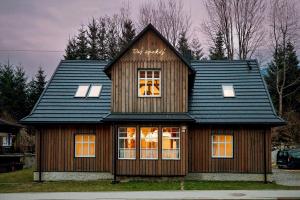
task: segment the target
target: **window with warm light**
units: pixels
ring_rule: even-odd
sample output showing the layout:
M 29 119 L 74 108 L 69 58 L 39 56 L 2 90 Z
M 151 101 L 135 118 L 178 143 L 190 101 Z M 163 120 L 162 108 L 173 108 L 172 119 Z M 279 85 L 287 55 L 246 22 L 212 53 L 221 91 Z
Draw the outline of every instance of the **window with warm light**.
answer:
M 160 77 L 161 73 L 160 70 L 139 70 L 138 73 L 138 96 L 141 97 L 160 97 L 161 95 L 161 91 L 160 84 L 161 82 Z
M 75 157 L 95 157 L 95 135 L 91 134 L 76 134 L 75 137 Z
M 145 127 L 140 129 L 140 158 L 143 159 L 158 159 L 158 128 L 152 127 Z
M 125 127 L 123 128 L 119 128 L 118 131 L 118 158 L 121 159 L 135 159 L 136 157 L 136 129 L 134 128 Z
M 180 129 L 178 128 L 163 128 L 162 131 L 162 159 L 180 159 Z
M 235 97 L 235 93 L 234 88 L 232 84 L 224 84 L 222 85 L 223 95 L 225 97 Z
M 217 134 L 213 135 L 212 136 L 212 157 L 215 158 L 232 158 L 233 156 L 233 135 Z

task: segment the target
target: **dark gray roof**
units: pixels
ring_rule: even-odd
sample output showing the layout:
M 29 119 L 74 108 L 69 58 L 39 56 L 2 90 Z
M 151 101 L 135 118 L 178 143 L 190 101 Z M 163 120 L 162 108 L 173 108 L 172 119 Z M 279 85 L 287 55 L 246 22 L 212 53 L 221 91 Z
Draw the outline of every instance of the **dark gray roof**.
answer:
M 194 122 L 194 119 L 187 113 L 112 113 L 107 116 L 104 120 L 104 121 L 115 122 L 126 122 L 139 121 L 148 122 L 146 121 L 153 122 Z
M 96 123 L 101 121 L 110 111 L 111 87 L 111 82 L 103 71 L 103 70 L 107 63 L 99 61 L 75 60 L 77 61 L 61 61 L 43 94 L 41 96 L 32 113 L 21 121 L 24 123 L 89 123 Z M 94 83 L 102 85 L 102 90 L 99 98 L 76 98 L 74 96 L 79 84 L 92 84 Z
M 194 83 L 193 87 L 189 95 L 189 114 L 199 123 L 215 123 L 264 124 L 277 124 L 284 123 L 283 119 L 278 118 L 275 112 L 263 79 L 260 73 L 259 66 L 255 60 L 248 61 L 195 61 L 191 63 L 196 72 Z M 235 97 L 229 98 L 224 98 L 222 91 L 222 84 L 226 84 L 233 84 L 235 91 Z

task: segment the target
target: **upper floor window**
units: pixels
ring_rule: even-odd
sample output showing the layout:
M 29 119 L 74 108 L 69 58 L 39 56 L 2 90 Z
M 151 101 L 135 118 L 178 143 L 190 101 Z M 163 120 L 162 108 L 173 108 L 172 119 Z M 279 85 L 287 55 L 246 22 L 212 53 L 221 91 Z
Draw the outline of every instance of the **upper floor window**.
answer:
M 232 84 L 224 84 L 222 85 L 223 95 L 225 97 L 235 97 L 235 93 L 234 88 Z
M 101 93 L 102 86 L 100 85 L 94 84 L 96 85 L 92 85 L 90 88 L 88 95 L 88 97 L 99 97 L 100 95 L 100 91 Z
M 86 97 L 89 87 L 89 85 L 79 85 L 76 92 L 75 97 Z
M 94 84 L 90 85 L 88 84 L 84 84 L 86 85 L 79 85 L 75 94 L 75 97 L 98 97 L 100 96 L 101 88 L 102 90 L 102 85 L 98 84 Z
M 139 97 L 160 97 L 161 95 L 161 88 L 160 84 L 161 82 L 160 77 L 161 73 L 160 70 L 139 70 L 138 73 L 138 83 Z

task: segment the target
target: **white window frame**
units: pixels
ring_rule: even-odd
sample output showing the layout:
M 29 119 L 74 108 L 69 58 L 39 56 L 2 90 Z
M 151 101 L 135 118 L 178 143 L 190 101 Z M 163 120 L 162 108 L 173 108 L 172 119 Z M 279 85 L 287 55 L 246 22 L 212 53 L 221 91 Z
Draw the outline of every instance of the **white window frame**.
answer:
M 150 70 L 144 69 L 139 69 L 138 72 L 138 97 L 161 97 L 161 91 L 162 93 L 161 84 L 162 86 L 161 81 L 161 70 L 159 69 L 154 69 Z M 154 95 L 154 91 L 151 92 L 153 93 L 150 95 L 146 95 L 148 94 L 142 95 L 140 93 L 140 80 L 144 80 L 145 82 L 145 86 L 148 80 L 150 80 L 152 81 L 152 91 L 153 89 L 154 90 L 154 82 L 155 80 L 159 80 L 159 95 Z M 153 78 L 147 78 L 147 72 L 148 72 L 151 71 L 153 76 L 151 77 Z M 154 76 L 154 72 L 157 71 L 159 72 L 159 78 L 155 78 Z M 141 78 L 140 76 L 140 72 L 141 72 L 144 71 L 145 73 L 145 78 Z
M 181 135 L 181 129 L 178 127 L 162 127 L 162 132 L 161 130 L 162 134 L 162 160 L 180 160 L 181 158 L 181 137 L 180 139 Z M 163 157 L 164 153 L 163 144 L 163 129 L 166 128 L 175 128 L 179 130 L 179 131 L 175 133 L 178 133 L 179 136 L 177 137 L 171 137 L 171 139 L 178 140 L 179 140 L 179 148 L 177 148 L 179 157 L 177 158 L 165 158 Z
M 154 127 L 154 126 L 152 127 L 140 127 L 139 132 L 140 148 L 140 159 L 143 160 L 158 160 L 159 158 L 159 152 L 158 154 L 159 150 L 159 127 Z M 142 139 L 141 135 L 142 131 L 141 133 L 142 128 L 156 128 L 158 132 L 157 137 L 157 158 L 143 158 L 142 155 L 142 150 L 147 150 L 145 151 L 149 150 L 152 150 L 152 148 L 150 149 L 149 148 L 145 149 L 142 148 Z M 154 148 L 153 150 L 155 150 Z
M 87 97 L 90 98 L 96 98 L 100 97 L 102 89 L 102 85 L 100 84 L 94 84 L 90 85 L 90 86 L 88 90 Z M 90 96 L 91 91 L 93 87 L 100 87 L 100 90 L 98 95 L 96 96 Z
M 121 160 L 135 160 L 136 158 L 136 137 L 137 131 L 136 127 L 119 127 L 118 130 L 118 159 Z M 126 136 L 128 137 L 120 137 L 120 132 L 121 134 L 120 129 L 122 128 L 126 128 L 126 134 L 127 132 L 127 128 L 134 128 L 135 130 L 135 138 L 134 136 L 135 144 L 135 148 L 123 148 L 124 150 L 126 149 L 130 149 L 130 150 L 134 149 L 135 153 L 134 156 L 135 154 L 134 158 L 124 157 L 120 157 L 120 140 L 128 139 L 131 137 Z
M 211 138 L 212 142 L 211 141 L 212 148 L 211 146 L 212 153 L 211 151 L 212 155 L 212 158 L 233 158 L 234 152 L 233 142 L 234 140 L 234 136 L 229 134 L 212 134 Z M 232 148 L 232 155 L 228 156 L 226 154 L 226 144 L 231 144 Z M 225 142 L 214 141 L 214 136 L 225 136 L 224 141 Z M 220 155 L 220 144 L 224 144 L 224 149 L 225 155 L 223 156 Z M 214 156 L 213 152 L 214 154 L 214 144 L 217 144 L 218 148 L 217 147 L 218 151 L 216 156 Z M 227 136 L 231 136 L 232 137 L 232 141 L 231 142 L 227 142 L 226 139 Z
M 90 84 L 82 84 L 78 85 L 78 86 L 74 96 L 76 98 L 85 98 L 89 92 L 90 86 Z M 78 91 L 80 87 L 83 87 L 81 86 L 86 86 L 87 88 L 86 92 L 84 96 L 77 96 Z
M 78 158 L 84 158 L 88 157 L 86 158 L 92 157 L 90 158 L 96 157 L 96 135 L 94 134 L 86 134 L 76 133 L 74 139 L 75 139 L 75 157 Z M 81 143 L 82 145 L 82 151 L 83 153 L 84 145 L 84 144 L 88 144 L 88 155 L 81 155 L 77 156 L 76 151 L 77 153 L 76 149 L 77 151 L 77 146 L 76 144 L 78 144 Z M 90 144 L 94 144 L 94 150 L 95 154 L 94 155 L 90 155 Z M 76 136 L 78 135 L 82 135 L 82 139 L 81 142 L 78 142 L 76 140 Z M 93 135 L 95 137 L 95 141 L 93 142 L 90 141 L 90 135 Z M 84 140 L 84 135 L 88 135 L 88 140 L 86 143 Z
M 222 84 L 222 89 L 223 97 L 226 98 L 231 98 L 236 96 L 235 91 L 233 84 Z M 231 96 L 225 96 L 224 88 L 225 89 L 224 87 L 232 87 L 232 89 L 233 95 Z

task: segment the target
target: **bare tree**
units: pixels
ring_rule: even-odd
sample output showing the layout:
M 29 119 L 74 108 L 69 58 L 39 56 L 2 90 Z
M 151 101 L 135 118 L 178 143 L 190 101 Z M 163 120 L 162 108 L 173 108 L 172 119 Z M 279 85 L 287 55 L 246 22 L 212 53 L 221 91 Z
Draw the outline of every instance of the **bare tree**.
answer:
M 180 33 L 184 32 L 188 33 L 190 30 L 191 20 L 190 15 L 186 13 L 183 9 L 183 5 L 182 1 L 178 1 L 168 0 L 166 1 L 160 0 L 155 3 L 149 1 L 142 4 L 139 9 L 139 19 L 138 23 L 140 28 L 142 28 L 151 23 L 161 32 L 163 36 L 167 38 L 173 46 L 176 46 Z
M 278 95 L 278 112 L 281 117 L 283 113 L 283 98 L 287 97 L 290 93 L 286 94 L 286 90 L 295 85 L 299 83 L 300 77 L 291 82 L 287 84 L 287 73 L 291 66 L 288 65 L 288 58 L 287 51 L 288 43 L 292 41 L 297 44 L 297 39 L 299 35 L 299 18 L 297 10 L 297 6 L 296 1 L 288 0 L 273 0 L 271 5 L 269 21 L 270 19 L 271 31 L 270 29 L 271 34 L 272 42 L 274 49 L 274 53 L 275 57 L 279 57 L 279 49 L 282 55 L 283 54 L 281 64 L 276 64 L 274 72 L 276 73 L 276 91 Z M 292 91 L 296 93 L 296 90 Z

